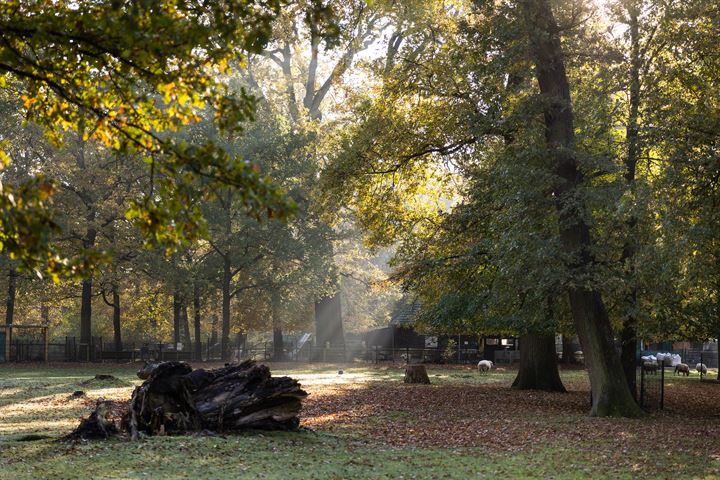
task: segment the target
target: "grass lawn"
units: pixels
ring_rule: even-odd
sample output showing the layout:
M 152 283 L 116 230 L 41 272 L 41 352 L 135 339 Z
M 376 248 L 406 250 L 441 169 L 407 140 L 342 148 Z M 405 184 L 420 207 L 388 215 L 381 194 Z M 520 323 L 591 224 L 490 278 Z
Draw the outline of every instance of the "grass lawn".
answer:
M 91 410 L 97 398 L 127 399 L 136 384 L 135 367 L 108 365 L 81 366 L 4 365 L 0 367 L 0 479 L 89 478 L 273 478 L 284 479 L 463 478 L 493 477 L 508 478 L 720 478 L 720 384 L 701 384 L 696 375 L 686 378 L 669 376 L 666 389 L 666 410 L 639 420 L 588 418 L 588 384 L 584 370 L 564 370 L 562 375 L 569 394 L 512 391 L 508 387 L 516 372 L 501 369 L 486 376 L 466 367 L 429 367 L 432 386 L 403 385 L 401 367 L 350 366 L 339 376 L 338 366 L 279 364 L 270 366 L 275 374 L 287 374 L 299 379 L 310 395 L 305 404 L 302 421 L 310 430 L 294 433 L 248 433 L 240 435 L 216 436 L 154 437 L 135 443 L 122 440 L 71 442 L 60 440 Z M 99 372 L 115 375 L 119 381 L 83 383 Z M 87 398 L 69 398 L 74 390 L 85 390 Z

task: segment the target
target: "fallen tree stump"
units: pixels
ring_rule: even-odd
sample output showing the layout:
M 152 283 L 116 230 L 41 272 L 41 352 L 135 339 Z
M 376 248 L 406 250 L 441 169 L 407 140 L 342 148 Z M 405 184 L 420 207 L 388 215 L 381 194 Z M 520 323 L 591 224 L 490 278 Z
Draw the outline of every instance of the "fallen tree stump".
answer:
M 405 367 L 404 383 L 417 384 L 430 384 L 425 365 L 419 364 L 410 364 Z
M 183 362 L 169 362 L 147 365 L 138 372 L 138 376 L 146 379 L 133 393 L 131 398 L 122 412 L 119 431 L 130 434 L 136 440 L 141 432 L 148 435 L 180 434 L 203 431 L 223 432 L 250 429 L 279 430 L 296 430 L 299 426 L 299 415 L 302 400 L 308 395 L 296 380 L 286 377 L 272 377 L 268 368 L 253 361 L 247 361 L 213 370 L 193 369 Z M 89 426 L 97 424 L 96 430 L 104 432 L 108 423 L 113 423 L 115 419 L 107 417 L 99 402 L 95 411 L 70 435 L 85 438 L 98 438 L 93 435 L 82 435 L 81 429 L 85 432 L 95 431 Z
M 119 402 L 109 401 L 101 399 L 97 401 L 95 408 L 88 418 L 82 420 L 79 426 L 66 437 L 73 439 L 107 439 L 109 436 L 119 434 L 120 417 L 124 414 L 127 409 L 126 405 Z

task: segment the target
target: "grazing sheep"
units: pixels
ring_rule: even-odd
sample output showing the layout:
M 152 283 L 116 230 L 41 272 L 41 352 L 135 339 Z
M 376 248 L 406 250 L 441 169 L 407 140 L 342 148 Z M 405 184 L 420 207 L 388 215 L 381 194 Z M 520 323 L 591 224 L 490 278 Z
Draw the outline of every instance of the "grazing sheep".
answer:
M 478 364 L 478 371 L 481 373 L 486 373 L 490 371 L 493 367 L 493 362 L 488 360 L 481 360 Z
M 656 362 L 646 361 L 642 363 L 642 367 L 644 372 L 657 374 L 658 369 L 658 365 Z
M 675 367 L 674 373 L 676 374 L 680 373 L 681 374 L 685 374 L 685 376 L 689 376 L 690 372 L 689 366 L 688 365 L 683 363 L 678 363 Z
M 704 375 L 707 374 L 707 367 L 705 364 L 701 363 L 697 363 L 695 368 L 698 372 Z

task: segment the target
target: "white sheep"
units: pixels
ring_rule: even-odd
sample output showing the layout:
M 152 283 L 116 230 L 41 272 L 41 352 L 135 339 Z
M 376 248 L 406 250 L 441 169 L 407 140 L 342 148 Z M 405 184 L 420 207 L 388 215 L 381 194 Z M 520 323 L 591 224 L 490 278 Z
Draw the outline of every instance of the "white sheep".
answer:
M 480 360 L 477 366 L 480 373 L 486 373 L 490 371 L 493 367 L 494 365 L 492 361 L 486 360 Z
M 695 369 L 700 373 L 704 375 L 707 374 L 707 367 L 705 364 L 701 363 L 697 363 Z

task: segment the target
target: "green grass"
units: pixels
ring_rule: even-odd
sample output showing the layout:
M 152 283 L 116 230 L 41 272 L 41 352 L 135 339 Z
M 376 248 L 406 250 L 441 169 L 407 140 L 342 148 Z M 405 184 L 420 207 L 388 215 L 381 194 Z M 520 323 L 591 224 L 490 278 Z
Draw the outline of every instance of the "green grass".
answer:
M 586 477 L 615 479 L 643 477 L 630 467 L 623 471 L 604 465 L 598 465 L 591 452 L 581 451 L 569 445 L 544 448 L 523 455 L 488 453 L 480 449 L 396 448 L 367 445 L 361 442 L 325 434 L 303 432 L 299 433 L 256 433 L 222 437 L 171 437 L 147 439 L 137 444 L 120 440 L 75 444 L 65 444 L 49 440 L 30 442 L 7 442 L 0 445 L 3 478 L 24 479 L 53 478 L 111 478 L 116 479 L 179 478 L 358 479 L 439 478 L 460 479 L 501 476 L 507 478 L 548 478 L 569 479 Z M 654 460 L 660 469 L 681 465 L 688 460 L 683 454 L 673 458 L 658 458 Z M 691 471 L 685 469 L 688 479 L 693 476 Z
M 680 450 L 675 455 L 640 444 L 627 453 L 616 452 L 613 443 L 602 439 L 591 439 L 581 443 L 559 435 L 553 443 L 529 446 L 519 451 L 487 451 L 481 448 L 460 448 L 391 446 L 379 438 L 370 438 L 351 431 L 333 432 L 265 433 L 253 432 L 237 435 L 203 437 L 197 436 L 146 438 L 137 443 L 119 439 L 89 442 L 65 442 L 59 438 L 76 426 L 78 419 L 88 413 L 92 401 L 98 398 L 127 398 L 136 383 L 135 368 L 108 365 L 77 368 L 59 367 L 24 367 L 0 368 L 0 479 L 72 479 L 76 478 L 153 479 L 207 478 L 220 479 L 372 479 L 533 478 L 669 478 L 715 478 L 720 468 L 720 457 L 694 455 Z M 335 366 L 295 366 L 284 364 L 273 367 L 275 374 L 290 374 L 312 390 L 329 384 L 362 388 L 365 383 L 392 383 L 401 388 L 402 370 L 393 368 L 350 367 L 340 376 Z M 481 376 L 468 369 L 432 368 L 429 373 L 434 388 L 445 389 L 458 385 L 482 386 L 510 382 L 515 372 L 503 371 Z M 369 423 L 386 422 L 390 428 L 393 423 L 412 420 L 407 410 L 394 409 L 364 420 Z M 120 382 L 82 383 L 98 373 L 109 373 L 119 378 Z M 585 373 L 581 371 L 562 372 L 565 382 L 586 382 Z M 563 428 L 564 417 L 556 415 L 545 420 L 548 429 Z M 85 390 L 89 400 L 67 399 L 74 390 Z M 519 410 L 518 420 L 525 414 Z
M 527 478 L 546 478 L 554 473 L 554 463 L 548 464 L 544 459 L 558 455 L 555 451 L 542 452 L 529 458 L 503 455 L 486 455 L 476 450 L 466 450 L 370 448 L 349 440 L 322 434 L 304 433 L 249 434 L 224 438 L 208 437 L 173 437 L 148 439 L 136 445 L 117 440 L 71 445 L 45 441 L 0 448 L 1 453 L 17 459 L 1 462 L 6 478 L 198 478 L 295 478 L 302 479 L 389 478 L 476 478 L 480 475 L 508 475 Z M 575 478 L 571 471 L 559 478 Z

